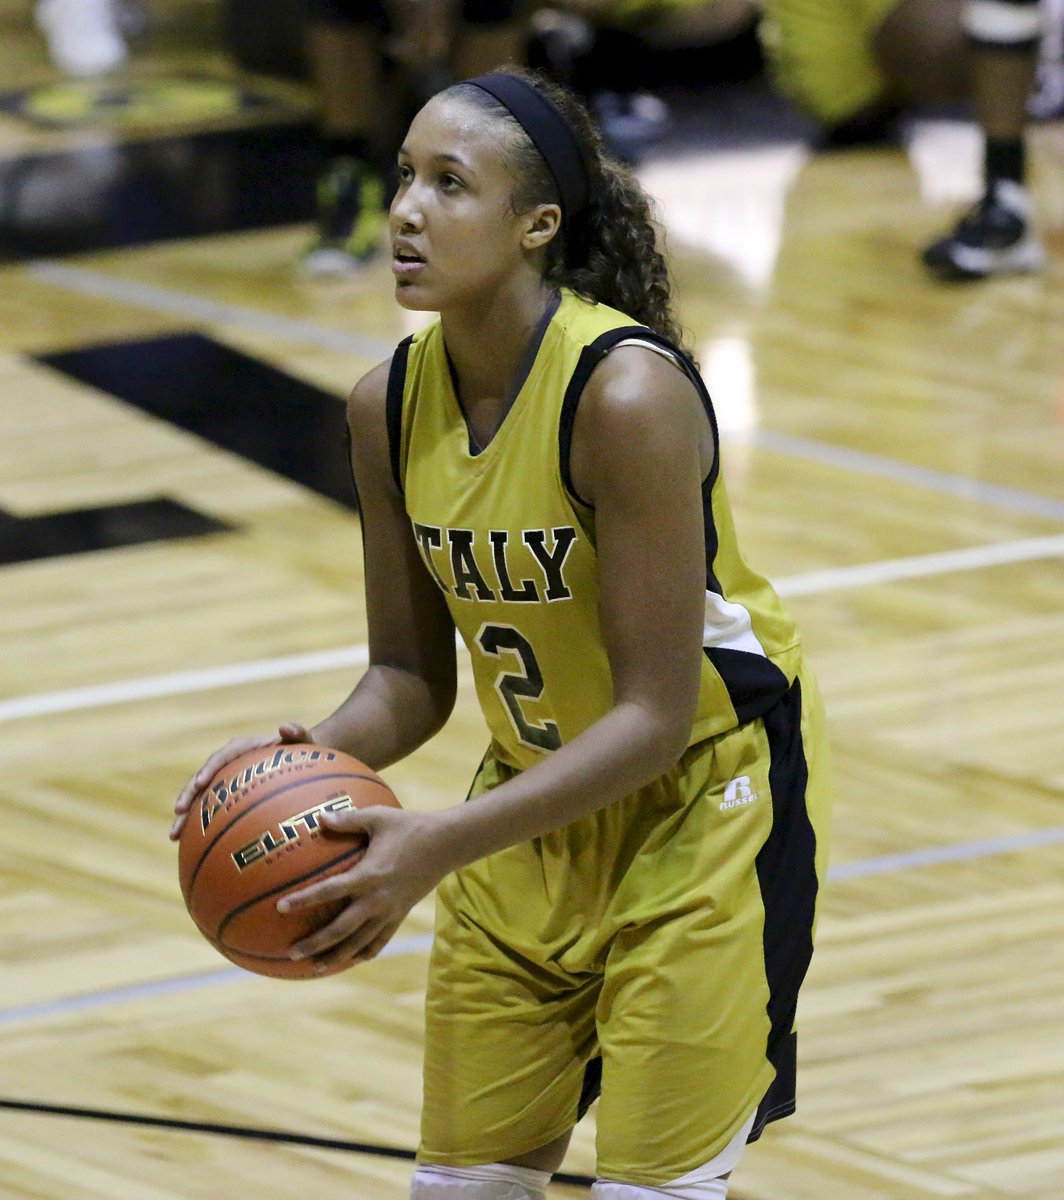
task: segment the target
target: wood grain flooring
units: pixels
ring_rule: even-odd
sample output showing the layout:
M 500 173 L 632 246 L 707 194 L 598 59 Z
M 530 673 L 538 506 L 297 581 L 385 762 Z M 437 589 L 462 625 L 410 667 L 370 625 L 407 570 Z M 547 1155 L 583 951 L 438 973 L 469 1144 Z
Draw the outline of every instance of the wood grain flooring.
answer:
M 1034 186 L 1050 263 L 1044 274 L 952 289 L 925 280 L 915 254 L 976 187 L 972 131 L 943 122 L 918 131 L 911 147 L 812 156 L 800 145 L 691 153 L 687 160 L 649 161 L 643 175 L 663 206 L 684 317 L 721 409 L 726 470 L 747 555 L 781 585 L 800 621 L 828 703 L 837 767 L 837 832 L 818 948 L 801 1007 L 800 1111 L 751 1148 L 732 1181 L 741 1200 L 1058 1200 L 1064 1193 L 1064 125 L 1033 130 Z M 381 264 L 346 286 L 308 286 L 292 269 L 309 230 L 294 225 L 0 265 L 0 509 L 21 518 L 164 495 L 229 524 L 230 531 L 0 566 L 0 1100 L 32 1107 L 0 1108 L 0 1194 L 12 1200 L 192 1200 L 405 1196 L 405 1159 L 181 1126 L 234 1126 L 408 1150 L 416 1145 L 423 989 L 432 906 L 418 905 L 386 957 L 339 977 L 302 984 L 262 980 L 229 968 L 196 934 L 182 908 L 167 829 L 173 794 L 206 753 L 232 733 L 325 714 L 357 679 L 365 632 L 358 519 L 336 502 L 38 362 L 38 354 L 195 332 L 339 397 L 408 330 Z M 468 675 L 448 730 L 387 776 L 406 805 L 437 808 L 460 800 L 484 741 Z M 4 0 L 0 17 L 15 82 L 50 70 L 16 3 Z M 565 1169 L 593 1175 L 594 1116 L 579 1129 Z M 0 154 L 24 153 L 28 130 L 5 118 Z M 582 1188 L 553 1186 L 551 1197 L 586 1195 Z M 63 1116 L 32 1105 L 98 1111 Z

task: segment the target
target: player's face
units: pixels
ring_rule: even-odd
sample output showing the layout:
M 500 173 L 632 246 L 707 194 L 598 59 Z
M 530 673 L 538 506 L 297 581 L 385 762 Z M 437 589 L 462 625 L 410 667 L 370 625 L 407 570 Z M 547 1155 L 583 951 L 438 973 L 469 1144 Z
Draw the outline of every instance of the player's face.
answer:
M 398 302 L 408 309 L 440 311 L 490 296 L 525 260 L 522 238 L 529 221 L 513 212 L 511 199 L 515 183 L 501 148 L 506 126 L 481 110 L 453 97 L 439 96 L 429 102 L 414 119 L 399 154 L 399 186 L 391 207 L 392 265 Z

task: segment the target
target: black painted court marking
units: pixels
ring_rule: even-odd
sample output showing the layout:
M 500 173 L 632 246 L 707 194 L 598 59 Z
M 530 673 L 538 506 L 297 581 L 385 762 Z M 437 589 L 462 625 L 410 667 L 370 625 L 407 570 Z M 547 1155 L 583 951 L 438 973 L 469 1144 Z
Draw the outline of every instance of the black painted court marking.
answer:
M 0 1109 L 40 1115 L 89 1120 L 162 1129 L 178 1132 L 197 1133 L 301 1146 L 411 1161 L 416 1159 L 415 1151 L 409 1149 L 291 1132 L 209 1122 L 201 1122 L 89 1107 L 59 1105 L 0 1097 Z M 554 1175 L 552 1181 L 559 1184 L 589 1188 L 595 1183 L 592 1177 L 561 1172 Z
M 0 565 L 9 565 L 43 559 L 191 537 L 232 530 L 233 526 L 219 519 L 197 511 L 168 496 L 139 501 L 37 514 L 24 517 L 0 508 Z
M 302 485 L 351 510 L 358 508 L 348 460 L 345 404 L 342 399 L 200 334 L 188 333 L 41 355 L 38 362 L 204 439 L 259 466 Z M 0 509 L 0 566 L 232 530 L 234 526 L 169 497 L 148 497 L 143 500 L 24 516 Z
M 346 444 L 346 406 L 343 399 L 199 333 L 180 333 L 142 340 L 89 347 L 37 356 L 38 362 L 208 441 L 278 475 L 298 483 L 350 509 L 357 507 Z

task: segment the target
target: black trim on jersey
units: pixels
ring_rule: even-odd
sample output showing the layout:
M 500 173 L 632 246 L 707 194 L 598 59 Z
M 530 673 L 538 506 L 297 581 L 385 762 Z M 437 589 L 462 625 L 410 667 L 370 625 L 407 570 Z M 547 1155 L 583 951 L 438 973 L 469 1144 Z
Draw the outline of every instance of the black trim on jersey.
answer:
M 393 478 L 400 493 L 404 493 L 401 458 L 401 448 L 404 392 L 409 349 L 413 339 L 413 334 L 399 343 L 393 355 L 388 378 L 386 397 L 386 417 L 388 441 Z
M 584 348 L 567 386 L 561 409 L 559 425 L 559 456 L 562 481 L 570 496 L 585 507 L 593 507 L 579 495 L 574 486 L 571 475 L 571 443 L 577 408 L 584 389 L 591 374 L 607 353 L 622 341 L 637 339 L 660 346 L 673 356 L 698 391 L 710 423 L 713 443 L 713 462 L 703 485 L 703 496 L 707 498 L 717 477 L 719 458 L 719 434 L 712 403 L 700 374 L 688 355 L 668 339 L 645 326 L 633 324 L 606 331 Z
M 720 456 L 715 454 L 715 464 L 702 487 L 702 499 L 707 590 L 723 597 L 723 588 L 715 574 L 713 567 L 716 560 L 719 548 L 718 530 L 713 516 L 712 491 L 717 474 L 716 463 Z M 714 424 L 714 437 L 718 436 Z
M 812 932 L 819 885 L 815 864 L 816 836 L 807 809 L 808 769 L 801 732 L 802 698 L 800 681 L 795 680 L 783 700 L 762 716 L 770 751 L 769 781 L 773 808 L 772 830 L 755 860 L 765 916 L 763 942 L 769 996 L 767 1011 L 771 1027 L 765 1053 L 776 1070 L 776 1077 L 759 1106 L 749 1140 L 759 1137 L 766 1123 L 794 1112 L 796 1091 L 796 1038 L 794 1027 L 798 993 L 809 966 L 813 949 Z

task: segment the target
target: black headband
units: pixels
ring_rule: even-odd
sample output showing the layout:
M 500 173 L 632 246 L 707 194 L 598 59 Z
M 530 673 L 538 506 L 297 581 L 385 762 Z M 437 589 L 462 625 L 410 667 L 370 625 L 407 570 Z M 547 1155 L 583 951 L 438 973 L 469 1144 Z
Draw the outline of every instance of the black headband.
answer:
M 496 72 L 462 81 L 488 93 L 507 109 L 527 133 L 547 165 L 559 192 L 564 219 L 570 223 L 585 207 L 588 194 L 587 170 L 573 128 L 553 103 L 533 86 L 516 76 L 500 72 Z

